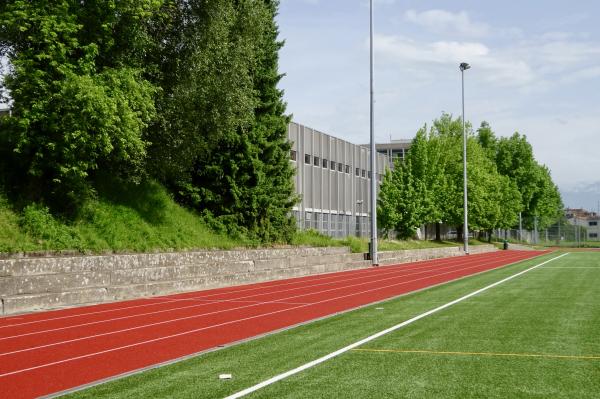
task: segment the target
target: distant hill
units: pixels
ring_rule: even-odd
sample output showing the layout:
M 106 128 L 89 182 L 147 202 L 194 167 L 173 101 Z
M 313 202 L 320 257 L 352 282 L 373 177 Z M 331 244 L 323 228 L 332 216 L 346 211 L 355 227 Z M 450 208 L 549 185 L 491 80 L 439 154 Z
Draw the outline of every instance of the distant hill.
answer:
M 596 182 L 592 183 L 584 183 L 568 188 L 560 188 L 560 190 L 563 200 L 565 206 L 573 208 L 583 208 L 592 211 L 598 211 L 598 201 L 600 201 L 600 182 Z

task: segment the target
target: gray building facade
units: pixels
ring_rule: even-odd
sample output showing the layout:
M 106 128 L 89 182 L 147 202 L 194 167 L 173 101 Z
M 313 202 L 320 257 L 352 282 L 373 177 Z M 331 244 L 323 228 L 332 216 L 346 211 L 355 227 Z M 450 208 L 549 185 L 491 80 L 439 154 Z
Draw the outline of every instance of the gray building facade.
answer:
M 390 163 L 392 169 L 394 164 L 398 160 L 404 160 L 412 143 L 412 139 L 401 139 L 397 140 L 392 140 L 388 143 L 376 143 L 376 152 L 387 155 L 388 160 Z
M 288 137 L 292 145 L 290 160 L 296 170 L 295 182 L 296 192 L 302 199 L 293 210 L 299 229 L 305 230 L 312 229 L 334 237 L 344 237 L 349 235 L 362 236 L 370 236 L 370 198 L 369 194 L 370 180 L 374 176 L 380 185 L 383 175 L 390 164 L 387 155 L 377 154 L 377 173 L 372 175 L 369 160 L 370 152 L 367 147 L 356 145 L 294 122 L 288 126 Z

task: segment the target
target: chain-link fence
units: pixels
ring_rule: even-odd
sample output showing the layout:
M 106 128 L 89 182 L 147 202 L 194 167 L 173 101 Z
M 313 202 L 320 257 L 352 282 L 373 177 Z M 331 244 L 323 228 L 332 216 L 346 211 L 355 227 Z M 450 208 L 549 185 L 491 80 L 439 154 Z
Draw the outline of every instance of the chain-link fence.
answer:
M 495 229 L 491 232 L 483 231 L 470 231 L 468 236 L 484 241 L 501 241 L 505 240 L 514 243 L 520 243 L 534 245 L 576 247 L 584 247 L 589 246 L 600 247 L 600 234 L 597 227 L 593 226 L 589 227 L 584 225 L 574 225 L 563 220 L 561 223 L 557 223 L 547 228 L 533 229 L 529 229 L 525 228 L 521 229 Z M 438 226 L 433 224 L 424 226 L 419 230 L 417 235 L 419 239 L 434 239 L 436 236 L 436 228 L 439 235 L 442 240 L 456 240 L 458 233 L 456 227 L 442 224 Z
M 600 239 L 597 233 L 585 226 L 564 223 L 559 224 L 557 223 L 547 228 L 535 230 L 521 229 L 511 229 L 507 230 L 499 229 L 494 231 L 494 235 L 496 239 L 505 240 L 509 242 L 521 243 L 539 245 L 556 246 L 575 247 L 596 246 L 600 245 Z

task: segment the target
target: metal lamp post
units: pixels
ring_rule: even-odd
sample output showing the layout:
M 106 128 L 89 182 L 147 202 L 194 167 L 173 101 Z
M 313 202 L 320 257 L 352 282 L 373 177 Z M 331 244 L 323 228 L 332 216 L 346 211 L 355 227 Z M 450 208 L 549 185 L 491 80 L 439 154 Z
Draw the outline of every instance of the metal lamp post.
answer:
M 463 134 L 463 182 L 464 204 L 464 225 L 463 229 L 464 249 L 465 254 L 469 254 L 468 239 L 469 232 L 468 227 L 468 213 L 467 180 L 467 143 L 466 124 L 465 117 L 464 84 L 464 71 L 471 68 L 468 63 L 462 62 L 459 67 L 461 72 L 462 94 L 462 112 Z
M 377 160 L 374 130 L 374 92 L 373 77 L 374 73 L 373 58 L 373 0 L 370 0 L 370 147 L 371 181 L 370 205 L 371 211 L 371 239 L 369 251 L 372 265 L 378 265 L 377 242 L 377 219 L 376 206 L 377 194 L 376 190 L 377 170 Z

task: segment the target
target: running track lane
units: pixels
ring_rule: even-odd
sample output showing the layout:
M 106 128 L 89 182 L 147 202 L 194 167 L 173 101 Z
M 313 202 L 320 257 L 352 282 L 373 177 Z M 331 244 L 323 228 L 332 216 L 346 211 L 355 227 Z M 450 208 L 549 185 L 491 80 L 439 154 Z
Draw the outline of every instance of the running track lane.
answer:
M 0 396 L 9 398 L 31 398 L 58 392 L 244 339 L 410 292 L 541 255 L 543 251 L 505 251 L 463 257 L 447 258 L 398 265 L 319 275 L 211 290 L 10 317 L 0 318 Z

